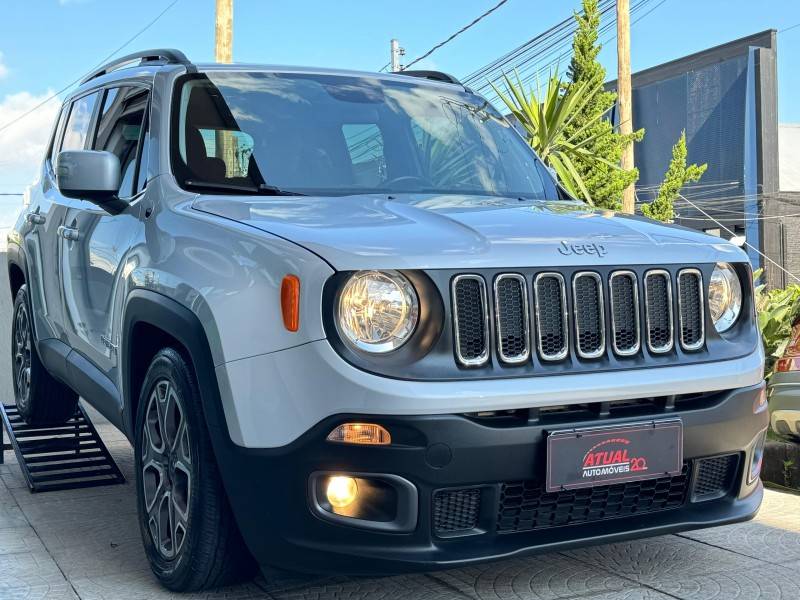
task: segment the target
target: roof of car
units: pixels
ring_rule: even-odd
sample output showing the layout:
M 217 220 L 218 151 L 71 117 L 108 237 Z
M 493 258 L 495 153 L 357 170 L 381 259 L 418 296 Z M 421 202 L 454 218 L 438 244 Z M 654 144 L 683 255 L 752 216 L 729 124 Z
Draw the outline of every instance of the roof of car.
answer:
M 246 64 L 192 63 L 181 51 L 173 49 L 154 49 L 137 52 L 115 59 L 99 67 L 84 78 L 80 84 L 81 89 L 88 84 L 111 80 L 132 75 L 130 68 L 138 68 L 138 73 L 151 73 L 165 67 L 180 65 L 190 72 L 239 71 L 251 71 L 293 73 L 324 74 L 330 75 L 368 77 L 384 79 L 392 79 L 408 77 L 414 77 L 437 83 L 464 86 L 455 77 L 438 71 L 424 70 L 410 70 L 397 73 L 379 73 L 339 69 L 259 64 Z

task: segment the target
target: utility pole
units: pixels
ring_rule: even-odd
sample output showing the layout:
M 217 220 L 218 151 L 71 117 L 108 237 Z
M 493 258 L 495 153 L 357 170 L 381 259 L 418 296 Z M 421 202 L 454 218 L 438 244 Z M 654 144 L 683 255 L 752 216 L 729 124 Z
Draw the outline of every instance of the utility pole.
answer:
M 233 9 L 233 0 L 216 0 L 215 37 L 215 62 L 220 63 L 232 63 Z M 234 137 L 233 132 L 226 130 L 216 130 L 215 135 L 215 153 L 218 158 L 222 158 L 226 166 L 226 177 L 231 177 L 237 174 L 234 167 L 236 163 L 234 158 L 238 150 L 237 138 Z
M 632 133 L 632 105 L 630 55 L 630 7 L 629 0 L 617 0 L 616 6 L 617 18 L 617 53 L 618 63 L 617 96 L 619 119 L 619 130 L 621 134 L 628 135 Z M 622 204 L 622 211 L 633 215 L 635 208 L 635 188 L 632 184 L 623 191 Z M 621 169 L 628 170 L 634 168 L 634 152 L 633 143 L 629 142 L 623 151 L 620 162 Z
M 405 55 L 405 49 L 401 48 L 397 39 L 392 39 L 390 43 L 391 60 L 390 61 L 391 68 L 391 72 L 398 72 L 402 70 L 402 66 L 400 62 L 401 57 Z
M 215 61 L 219 63 L 232 63 L 233 12 L 233 0 L 216 0 L 215 50 Z

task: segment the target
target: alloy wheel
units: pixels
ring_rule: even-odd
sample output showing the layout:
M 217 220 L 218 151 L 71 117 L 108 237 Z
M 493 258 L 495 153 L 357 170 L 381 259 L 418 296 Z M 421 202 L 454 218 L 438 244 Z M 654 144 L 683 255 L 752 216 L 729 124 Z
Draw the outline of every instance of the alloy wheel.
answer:
M 16 402 L 19 407 L 24 409 L 29 402 L 30 396 L 31 370 L 31 337 L 29 313 L 25 302 L 20 302 L 17 307 L 14 317 L 13 338 L 13 362 L 14 383 L 16 394 Z
M 142 434 L 141 456 L 142 460 L 142 483 L 148 529 L 154 544 L 164 559 L 175 559 L 183 546 L 189 528 L 189 510 L 193 472 L 186 415 L 182 402 L 173 383 L 168 379 L 160 379 L 153 387 L 148 400 Z

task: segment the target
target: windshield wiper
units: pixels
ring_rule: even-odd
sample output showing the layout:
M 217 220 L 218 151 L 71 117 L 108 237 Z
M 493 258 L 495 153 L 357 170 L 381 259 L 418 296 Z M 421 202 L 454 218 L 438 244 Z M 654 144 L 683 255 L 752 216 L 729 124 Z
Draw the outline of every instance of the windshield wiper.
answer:
M 200 180 L 185 180 L 184 185 L 188 187 L 207 190 L 229 192 L 258 195 L 283 196 L 305 196 L 301 193 L 285 190 L 266 184 L 261 184 L 252 186 L 237 184 L 232 184 L 217 182 L 208 182 Z

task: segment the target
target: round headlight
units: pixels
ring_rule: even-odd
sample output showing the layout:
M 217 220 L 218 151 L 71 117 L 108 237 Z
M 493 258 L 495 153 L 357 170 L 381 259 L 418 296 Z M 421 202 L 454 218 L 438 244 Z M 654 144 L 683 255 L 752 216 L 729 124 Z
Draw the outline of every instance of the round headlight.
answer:
M 403 275 L 395 271 L 362 271 L 353 274 L 344 286 L 339 298 L 337 319 L 339 331 L 346 340 L 358 349 L 373 353 L 385 353 L 399 348 L 410 338 L 418 322 L 419 312 L 418 298 L 413 286 Z
M 709 283 L 708 296 L 708 303 L 713 322 L 716 329 L 720 333 L 728 330 L 734 324 L 740 313 L 742 304 L 742 290 L 739 278 L 734 268 L 729 263 L 718 263 L 715 267 Z

